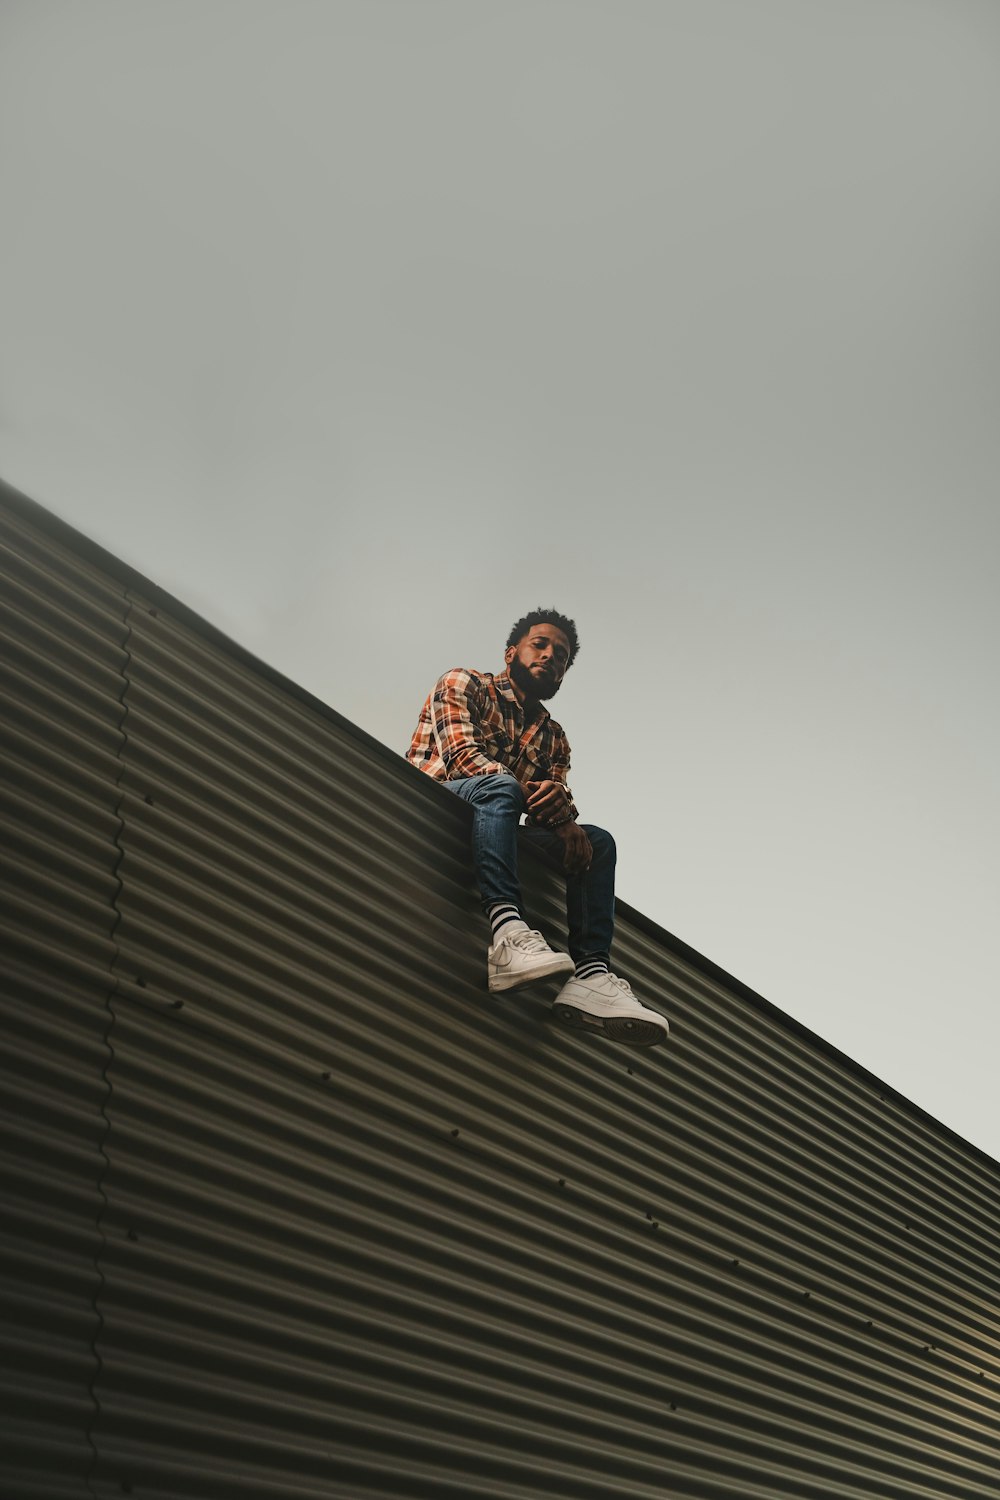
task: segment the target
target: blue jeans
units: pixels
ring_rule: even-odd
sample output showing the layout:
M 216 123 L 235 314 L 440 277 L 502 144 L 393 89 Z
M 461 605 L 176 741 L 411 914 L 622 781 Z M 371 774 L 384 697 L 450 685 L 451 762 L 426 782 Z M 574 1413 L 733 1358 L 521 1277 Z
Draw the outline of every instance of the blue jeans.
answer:
M 472 806 L 474 814 L 472 846 L 484 912 L 501 903 L 513 904 L 524 915 L 518 868 L 518 825 L 525 808 L 525 793 L 514 775 L 497 773 L 446 781 L 442 784 Z M 616 849 L 613 837 L 602 828 L 582 823 L 594 849 L 590 870 L 566 876 L 562 866 L 563 843 L 557 834 L 544 827 L 526 826 L 520 831 L 522 837 L 565 876 L 569 953 L 577 963 L 587 956 L 609 959 L 614 929 L 614 889 Z

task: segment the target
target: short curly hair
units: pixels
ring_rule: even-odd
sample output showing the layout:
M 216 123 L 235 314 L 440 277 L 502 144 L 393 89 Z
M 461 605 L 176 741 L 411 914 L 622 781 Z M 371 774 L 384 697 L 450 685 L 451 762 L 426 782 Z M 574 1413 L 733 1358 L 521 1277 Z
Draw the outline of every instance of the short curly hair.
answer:
M 536 625 L 543 623 L 549 623 L 558 627 L 567 637 L 570 647 L 567 669 L 572 665 L 579 651 L 579 639 L 575 622 L 554 609 L 547 609 L 539 607 L 522 617 L 512 626 L 506 644 L 507 648 L 517 646 L 521 639 Z

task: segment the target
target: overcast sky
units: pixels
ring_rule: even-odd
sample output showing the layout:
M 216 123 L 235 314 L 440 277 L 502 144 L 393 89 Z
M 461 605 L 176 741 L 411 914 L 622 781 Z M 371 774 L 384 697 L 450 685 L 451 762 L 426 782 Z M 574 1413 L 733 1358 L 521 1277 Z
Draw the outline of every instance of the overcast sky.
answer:
M 455 664 L 497 670 L 512 619 L 542 602 L 577 618 L 583 649 L 554 707 L 574 746 L 573 788 L 584 817 L 617 833 L 623 897 L 992 1155 L 1000 1158 L 998 951 L 997 641 L 1000 636 L 1000 3 L 980 0 L 1 0 L 0 32 L 0 474 L 181 598 L 244 645 L 401 753 L 432 680 Z

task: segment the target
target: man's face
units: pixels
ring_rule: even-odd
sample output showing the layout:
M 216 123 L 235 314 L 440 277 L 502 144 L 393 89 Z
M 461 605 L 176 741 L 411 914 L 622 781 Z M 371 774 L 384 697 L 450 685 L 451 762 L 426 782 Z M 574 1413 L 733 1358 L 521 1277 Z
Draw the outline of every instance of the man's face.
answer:
M 569 662 L 570 644 L 565 632 L 554 625 L 543 622 L 530 628 L 515 647 L 506 648 L 505 660 L 510 678 L 526 699 L 537 700 L 551 699 L 558 691 Z

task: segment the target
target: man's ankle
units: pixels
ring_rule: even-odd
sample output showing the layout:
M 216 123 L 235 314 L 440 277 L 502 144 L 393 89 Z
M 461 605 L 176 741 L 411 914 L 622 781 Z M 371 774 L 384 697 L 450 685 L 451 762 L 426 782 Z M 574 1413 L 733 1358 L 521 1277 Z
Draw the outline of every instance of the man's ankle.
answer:
M 604 954 L 586 956 L 576 962 L 575 979 L 587 979 L 597 977 L 610 972 L 610 965 L 608 956 Z
M 489 908 L 487 913 L 491 927 L 494 944 L 517 931 L 526 930 L 528 924 L 523 920 L 520 910 L 511 903 L 500 903 Z

